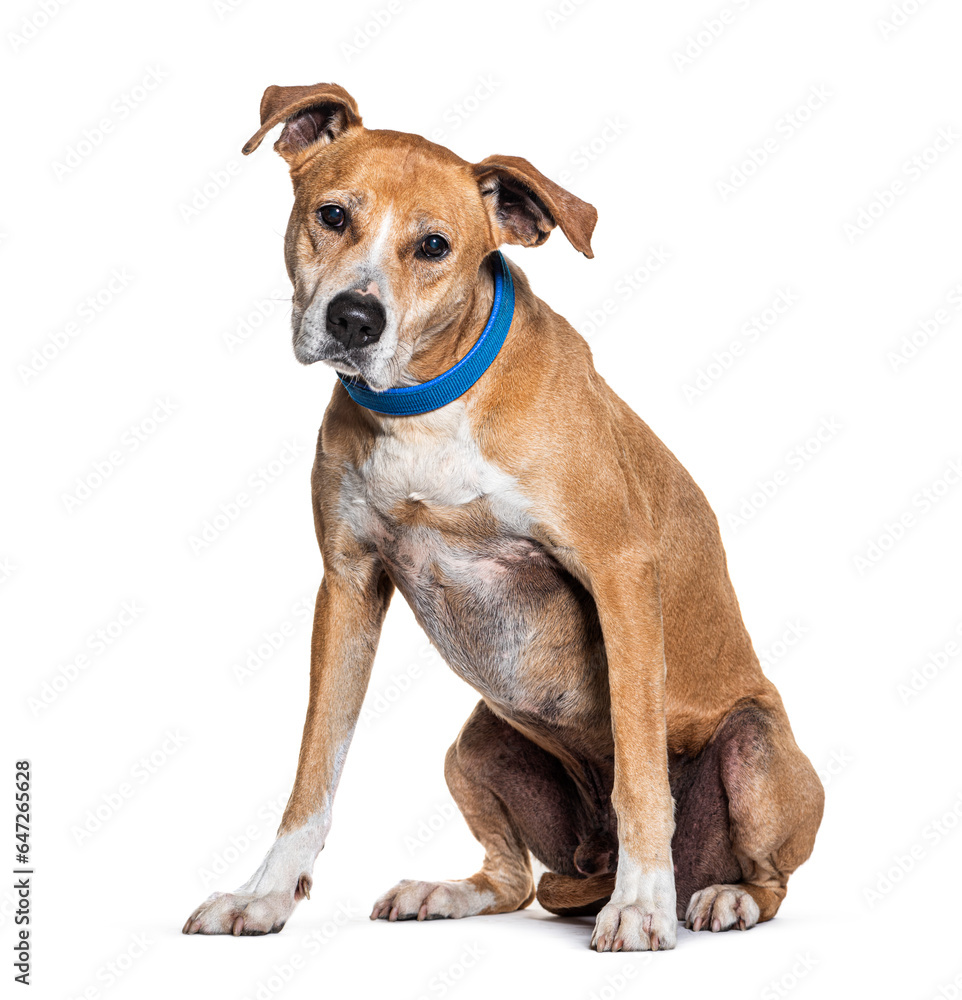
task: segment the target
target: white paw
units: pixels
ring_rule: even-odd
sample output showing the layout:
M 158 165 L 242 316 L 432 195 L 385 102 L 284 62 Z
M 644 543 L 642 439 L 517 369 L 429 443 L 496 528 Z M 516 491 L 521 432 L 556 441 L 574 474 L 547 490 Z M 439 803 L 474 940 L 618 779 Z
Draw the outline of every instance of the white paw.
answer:
M 185 934 L 211 934 L 256 935 L 280 932 L 293 910 L 296 902 L 295 892 L 275 892 L 260 894 L 238 892 L 234 893 L 214 893 L 190 915 L 183 928 Z
M 387 919 L 391 921 L 413 919 L 421 920 L 437 918 L 459 918 L 479 914 L 495 902 L 494 892 L 479 890 L 467 880 L 436 882 L 403 880 L 377 900 L 371 914 L 371 919 Z
M 675 947 L 677 934 L 677 919 L 675 913 L 666 909 L 633 905 L 622 905 L 607 903 L 598 914 L 590 946 L 600 952 L 669 950 Z
M 743 931 L 752 927 L 758 922 L 760 913 L 757 903 L 742 887 L 735 885 L 714 885 L 698 891 L 693 894 L 687 908 L 685 918 L 685 926 L 695 931 L 709 929 L 714 932 L 727 930 L 736 926 Z

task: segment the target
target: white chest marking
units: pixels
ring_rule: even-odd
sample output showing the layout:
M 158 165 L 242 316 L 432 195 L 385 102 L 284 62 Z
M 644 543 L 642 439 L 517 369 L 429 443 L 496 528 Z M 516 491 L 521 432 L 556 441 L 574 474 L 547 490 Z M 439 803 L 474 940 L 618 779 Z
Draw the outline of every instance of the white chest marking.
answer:
M 483 497 L 499 528 L 499 534 L 526 535 L 531 524 L 527 500 L 520 492 L 516 480 L 486 460 L 473 437 L 464 404 L 456 401 L 438 410 L 419 416 L 392 418 L 385 421 L 386 432 L 380 436 L 363 466 L 344 476 L 341 509 L 359 537 L 371 539 L 379 534 L 377 514 L 385 514 L 402 501 L 415 501 L 443 508 L 457 508 Z

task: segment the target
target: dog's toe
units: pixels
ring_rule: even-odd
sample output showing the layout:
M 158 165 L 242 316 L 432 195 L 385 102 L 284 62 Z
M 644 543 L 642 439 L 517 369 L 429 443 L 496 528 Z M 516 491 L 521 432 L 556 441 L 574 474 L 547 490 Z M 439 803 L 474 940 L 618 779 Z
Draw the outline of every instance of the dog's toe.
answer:
M 245 893 L 215 893 L 192 913 L 185 923 L 182 930 L 183 934 L 221 934 L 237 936 L 248 936 L 280 932 L 293 909 L 294 900 L 284 893 L 275 892 L 259 896 Z
M 676 941 L 676 919 L 673 913 L 662 909 L 638 905 L 619 905 L 608 902 L 597 915 L 590 946 L 599 952 L 666 950 L 674 948 Z
M 743 930 L 753 927 L 758 921 L 760 913 L 757 903 L 741 885 L 714 885 L 693 893 L 685 914 L 685 926 L 694 931 L 707 930 L 718 932 L 736 927 Z
M 403 880 L 377 900 L 371 912 L 371 919 L 386 919 L 391 921 L 416 919 L 420 921 L 442 918 L 457 918 L 479 914 L 493 902 L 493 893 L 481 891 L 468 880 L 456 881 L 430 882 Z

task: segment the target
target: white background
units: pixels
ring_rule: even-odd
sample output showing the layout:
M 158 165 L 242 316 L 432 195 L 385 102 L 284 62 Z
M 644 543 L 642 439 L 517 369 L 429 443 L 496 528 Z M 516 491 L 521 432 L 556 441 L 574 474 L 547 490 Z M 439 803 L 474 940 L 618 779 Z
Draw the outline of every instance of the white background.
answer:
M 959 314 L 962 130 L 958 48 L 962 11 L 948 0 L 908 1 L 899 22 L 887 0 L 744 2 L 673 3 L 392 0 L 359 5 L 235 0 L 155 4 L 15 2 L 4 6 L 5 179 L 0 252 L 4 275 L 2 611 L 4 625 L 3 788 L 12 801 L 14 760 L 31 758 L 34 778 L 33 995 L 48 998 L 419 996 L 722 996 L 956 995 L 961 786 L 958 764 L 960 499 Z M 812 859 L 794 876 L 778 919 L 744 934 L 681 933 L 672 954 L 599 956 L 588 950 L 591 920 L 560 921 L 541 911 L 429 924 L 368 923 L 371 902 L 401 877 L 467 877 L 481 855 L 443 785 L 442 757 L 477 698 L 433 657 L 400 598 L 392 607 L 312 893 L 280 935 L 254 939 L 181 937 L 182 921 L 209 892 L 245 881 L 269 845 L 292 781 L 308 688 L 308 607 L 321 577 L 307 487 L 315 434 L 335 378 L 329 369 L 296 365 L 289 345 L 289 291 L 280 253 L 291 197 L 285 166 L 266 143 L 251 159 L 240 157 L 266 85 L 338 81 L 355 96 L 368 126 L 432 134 L 466 158 L 520 154 L 600 210 L 593 262 L 575 253 L 558 232 L 541 250 L 508 250 L 541 296 L 591 338 L 597 367 L 686 464 L 718 513 L 744 618 L 788 708 L 797 738 L 827 783 L 827 811 Z M 188 542 L 242 491 L 252 502 L 199 554 Z M 12 893 L 0 889 L 4 978 L 12 977 Z M 754 339 L 744 329 L 782 293 L 794 304 Z M 13 869 L 12 818 L 0 859 Z M 250 677 L 236 671 L 261 646 Z

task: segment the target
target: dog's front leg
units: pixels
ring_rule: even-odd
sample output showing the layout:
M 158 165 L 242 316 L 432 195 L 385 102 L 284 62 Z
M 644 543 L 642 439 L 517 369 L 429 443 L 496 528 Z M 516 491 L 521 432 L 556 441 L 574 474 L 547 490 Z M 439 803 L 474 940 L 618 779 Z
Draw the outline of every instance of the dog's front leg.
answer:
M 281 931 L 297 902 L 311 891 L 313 865 L 330 829 L 332 801 L 366 690 L 381 627 L 393 588 L 376 564 L 355 561 L 342 573 L 327 571 L 317 596 L 312 639 L 310 696 L 294 788 L 283 817 L 275 843 L 254 875 L 233 893 L 215 893 L 190 916 L 184 926 L 184 934 L 260 934 Z
M 638 552 L 629 557 L 611 562 L 600 574 L 592 574 L 592 587 L 603 630 L 608 665 L 614 750 L 614 780 L 612 799 L 617 817 L 619 852 L 615 889 L 608 904 L 598 914 L 591 944 L 599 951 L 634 951 L 669 949 L 675 947 L 677 930 L 676 899 L 671 849 L 674 820 L 668 773 L 665 704 L 665 659 L 657 565 L 639 561 Z

